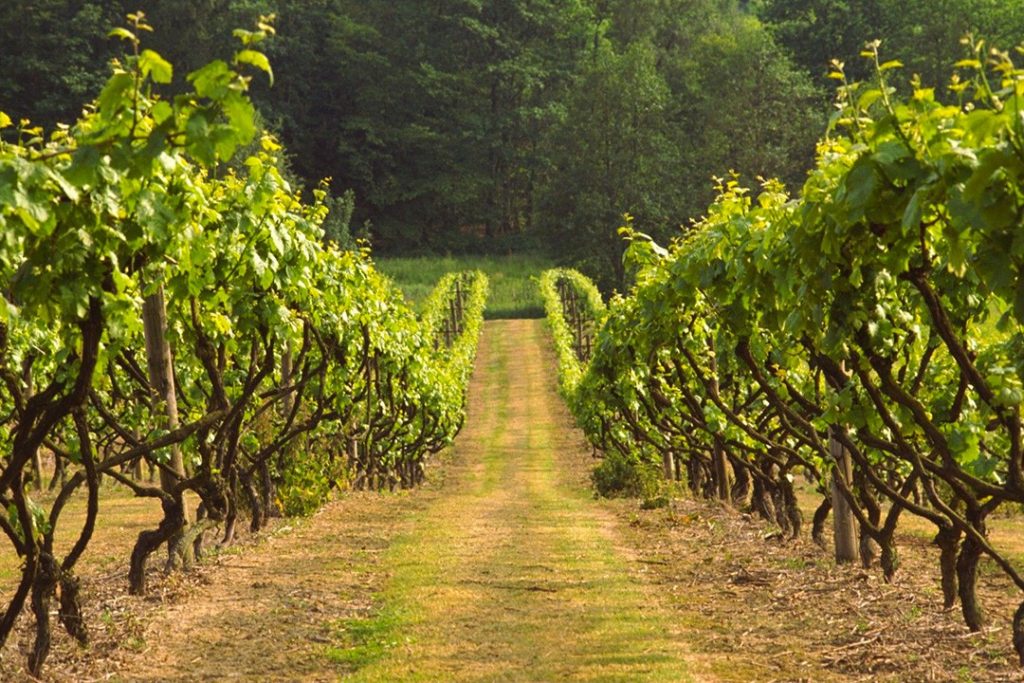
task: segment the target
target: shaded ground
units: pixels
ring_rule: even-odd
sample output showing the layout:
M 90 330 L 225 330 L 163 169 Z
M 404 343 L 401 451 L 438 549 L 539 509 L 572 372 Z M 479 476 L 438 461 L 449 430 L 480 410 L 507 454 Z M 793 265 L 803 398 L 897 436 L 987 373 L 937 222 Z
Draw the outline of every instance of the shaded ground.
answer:
M 55 645 L 45 671 L 47 680 L 63 681 L 220 680 L 227 678 L 290 680 L 322 674 L 324 680 L 337 680 L 337 667 L 325 668 L 323 652 L 330 639 L 332 620 L 366 614 L 382 578 L 376 561 L 395 533 L 393 526 L 409 509 L 410 496 L 353 493 L 329 505 L 309 520 L 277 520 L 274 529 L 257 539 L 248 538 L 185 574 L 163 575 L 153 562 L 149 593 L 144 597 L 126 596 L 126 551 L 132 542 L 114 530 L 101 536 L 94 559 L 83 568 L 83 592 L 91 646 L 80 649 L 55 625 Z M 32 636 L 26 625 L 11 640 L 0 659 L 0 680 L 31 680 L 22 669 Z M 134 517 L 124 533 L 141 523 Z M 125 548 L 111 549 L 121 539 Z
M 359 493 L 329 505 L 313 518 L 280 528 L 249 551 L 221 559 L 217 570 L 209 573 L 207 584 L 189 599 L 166 607 L 149 623 L 140 636 L 144 644 L 126 664 L 117 678 L 128 681 L 219 680 L 230 678 L 272 680 L 337 680 L 338 668 L 327 655 L 337 622 L 369 613 L 372 608 L 372 596 L 380 585 L 379 557 L 393 536 L 406 496 Z

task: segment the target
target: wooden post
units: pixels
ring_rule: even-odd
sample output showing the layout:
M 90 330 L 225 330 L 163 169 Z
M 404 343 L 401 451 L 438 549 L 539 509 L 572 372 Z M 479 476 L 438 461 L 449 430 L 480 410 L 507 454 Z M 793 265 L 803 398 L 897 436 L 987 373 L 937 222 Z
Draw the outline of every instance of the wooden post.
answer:
M 290 338 L 286 343 L 280 361 L 281 387 L 289 387 L 293 381 L 293 350 Z M 286 394 L 282 403 L 282 416 L 286 418 L 291 412 L 294 404 L 293 399 L 293 394 L 290 392 Z
M 138 482 L 142 482 L 145 475 L 143 465 L 144 457 L 138 456 L 134 462 L 133 477 Z M 137 443 L 142 441 L 142 436 L 141 431 L 138 426 L 132 428 L 133 437 Z
M 347 454 L 350 464 L 353 468 L 357 468 L 359 453 L 359 446 L 358 439 L 354 436 L 348 437 L 347 450 Z
M 580 329 L 580 314 L 576 289 L 572 286 L 568 286 L 568 295 L 570 311 L 568 323 L 573 330 L 575 351 L 577 359 L 582 359 L 582 347 Z
M 40 451 L 37 447 L 32 454 L 33 487 L 40 492 L 44 489 L 42 460 Z M 22 377 L 25 387 L 24 397 L 26 401 L 32 398 L 34 391 L 34 386 L 30 363 L 26 361 L 23 364 L 23 370 Z
M 725 449 L 720 440 L 716 436 L 713 451 L 713 464 L 716 482 L 717 496 L 719 500 L 727 503 L 731 503 L 731 492 L 729 480 L 729 467 Z
M 672 451 L 666 449 L 662 453 L 662 457 L 663 475 L 666 480 L 671 481 L 674 479 L 674 460 Z
M 712 466 L 715 478 L 717 499 L 727 503 L 731 503 L 731 491 L 728 474 L 729 468 L 725 447 L 720 438 L 716 434 L 712 452 Z M 709 338 L 709 345 L 711 349 L 710 361 L 711 369 L 710 377 L 711 391 L 716 399 L 719 395 L 718 371 L 716 351 L 714 347 L 713 338 Z
M 574 289 L 575 311 L 575 321 L 577 344 L 577 353 L 578 357 L 581 361 L 585 361 L 584 342 L 584 334 L 582 309 Z
M 164 426 L 169 432 L 179 426 L 171 351 L 167 337 L 167 320 L 163 284 L 153 293 L 145 298 L 143 304 L 143 320 L 149 380 L 156 399 L 164 405 Z M 177 485 L 186 475 L 180 445 L 174 444 L 171 448 L 168 469 L 160 469 L 161 488 L 168 493 L 173 492 Z M 176 566 L 178 558 L 174 549 L 182 537 L 183 532 L 177 532 L 168 542 L 168 567 Z M 187 497 L 182 495 L 182 511 L 185 527 L 191 522 Z M 191 563 L 191 547 L 184 545 L 181 560 L 187 565 Z
M 171 352 L 167 337 L 167 321 L 163 287 L 161 284 L 154 293 L 146 297 L 143 304 L 143 319 L 149 379 L 157 400 L 163 404 L 166 430 L 175 430 L 179 425 Z M 171 449 L 171 456 L 169 466 L 173 474 L 161 469 L 161 484 L 165 491 L 171 491 L 180 480 L 186 476 L 180 448 L 176 443 Z
M 833 516 L 835 556 L 837 564 L 856 561 L 858 554 L 857 532 L 853 513 L 837 482 L 837 478 L 841 477 L 848 487 L 852 485 L 853 476 L 851 458 L 847 450 L 834 434 L 837 427 L 832 426 L 829 435 L 829 449 L 833 462 L 831 493 Z

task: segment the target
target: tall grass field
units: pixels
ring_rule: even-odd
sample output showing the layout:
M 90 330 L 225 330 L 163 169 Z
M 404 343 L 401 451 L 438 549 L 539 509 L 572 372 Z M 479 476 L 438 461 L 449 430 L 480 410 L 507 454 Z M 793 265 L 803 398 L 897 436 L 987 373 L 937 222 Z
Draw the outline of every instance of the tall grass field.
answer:
M 393 279 L 411 303 L 418 306 L 432 290 L 440 278 L 448 272 L 480 269 L 486 274 L 490 282 L 490 294 L 484 316 L 489 319 L 522 318 L 543 318 L 543 307 L 535 280 L 544 270 L 555 266 L 551 260 L 538 255 L 511 255 L 506 256 L 431 256 L 400 258 L 376 258 L 375 262 L 380 271 Z

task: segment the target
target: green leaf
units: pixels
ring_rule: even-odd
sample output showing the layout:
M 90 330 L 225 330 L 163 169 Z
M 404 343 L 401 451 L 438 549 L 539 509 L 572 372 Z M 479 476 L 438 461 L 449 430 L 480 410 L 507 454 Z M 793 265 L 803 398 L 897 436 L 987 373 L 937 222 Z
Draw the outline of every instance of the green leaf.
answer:
M 173 108 L 168 102 L 161 100 L 154 104 L 152 111 L 153 120 L 158 124 L 162 124 L 173 116 L 174 112 Z
M 844 181 L 844 188 L 846 192 L 845 202 L 850 212 L 852 219 L 856 219 L 864 215 L 871 200 L 877 188 L 877 178 L 874 165 L 870 159 L 864 157 L 856 163 L 847 175 Z
M 248 144 L 254 137 L 256 132 L 255 117 L 255 109 L 250 101 L 245 97 L 239 94 L 235 94 L 225 100 L 223 104 L 225 113 L 233 130 L 237 133 L 238 140 L 243 144 Z
M 108 118 L 112 118 L 115 113 L 123 106 L 131 104 L 132 100 L 130 96 L 134 88 L 134 80 L 131 74 L 123 72 L 116 74 L 110 78 L 98 97 L 98 104 L 100 112 Z
M 255 50 L 245 49 L 238 52 L 235 57 L 236 64 L 247 64 L 252 66 L 265 72 L 269 76 L 270 85 L 273 85 L 274 77 L 272 69 L 269 60 L 265 54 Z
M 901 223 L 905 233 L 916 231 L 921 222 L 925 192 L 924 187 L 916 191 L 904 211 Z
M 188 75 L 188 79 L 193 85 L 198 95 L 202 97 L 208 97 L 212 99 L 221 99 L 226 91 L 233 75 L 227 64 L 221 60 L 215 60 Z
M 1014 165 L 1015 161 L 1012 157 L 1012 153 L 1002 150 L 988 150 L 969 179 L 964 185 L 963 196 L 969 200 L 976 200 L 982 197 L 990 187 L 992 177 L 1006 167 Z
M 162 84 L 170 84 L 173 78 L 173 66 L 154 50 L 144 49 L 139 58 L 139 66 L 141 71 L 144 76 L 150 76 L 154 82 Z
M 108 37 L 119 38 L 132 43 L 137 43 L 138 39 L 136 35 L 130 31 L 122 27 L 117 27 L 108 32 Z

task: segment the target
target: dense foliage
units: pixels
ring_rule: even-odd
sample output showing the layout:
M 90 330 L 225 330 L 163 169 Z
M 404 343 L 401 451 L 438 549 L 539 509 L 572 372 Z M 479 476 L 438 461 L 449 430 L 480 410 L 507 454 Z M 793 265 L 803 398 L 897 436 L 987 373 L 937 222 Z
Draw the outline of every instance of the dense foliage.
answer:
M 892 81 L 897 82 L 918 73 L 924 82 L 940 86 L 948 76 L 948 66 L 960 40 L 969 34 L 987 37 L 993 44 L 1016 45 L 1024 38 L 1024 3 L 1020 0 L 794 0 L 755 0 L 756 13 L 767 25 L 777 40 L 814 79 L 821 86 L 830 91 L 828 76 L 831 61 L 836 59 L 846 63 L 850 77 L 856 79 L 870 77 L 870 67 L 857 57 L 867 42 L 880 38 L 885 55 L 906 64 L 905 77 L 897 76 Z M 946 93 L 938 91 L 937 96 L 944 100 Z
M 277 14 L 278 36 L 266 46 L 279 77 L 276 87 L 253 86 L 261 123 L 278 131 L 289 151 L 289 168 L 310 189 L 329 176 L 332 196 L 353 190 L 355 226 L 370 233 L 379 252 L 547 250 L 594 277 L 603 290 L 625 286 L 621 242 L 614 231 L 628 210 L 644 231 L 662 240 L 700 215 L 715 194 L 712 178 L 734 170 L 746 177 L 778 177 L 792 187 L 803 182 L 834 86 L 826 77 L 831 58 L 847 61 L 852 79 L 866 75 L 856 57 L 866 41 L 881 37 L 887 53 L 907 66 L 903 89 L 912 73 L 940 85 L 946 65 L 963 53 L 959 41 L 970 30 L 1009 45 L 1024 35 L 1024 3 L 1019 0 L 867 0 L 575 0 L 564 2 L 524 0 L 425 3 L 412 0 L 150 0 L 128 3 L 85 0 L 41 0 L 0 7 L 0 72 L 0 109 L 45 127 L 76 119 L 83 103 L 97 94 L 105 78 L 107 61 L 122 52 L 119 42 L 98 38 L 126 12 L 142 8 L 160 30 L 149 44 L 180 68 L 171 92 L 188 88 L 182 76 L 217 57 L 235 25 L 250 25 L 260 14 Z
M 869 83 L 844 83 L 830 133 L 819 145 L 817 162 L 799 196 L 792 199 L 776 181 L 766 181 L 755 198 L 734 180 L 723 183 L 719 197 L 695 230 L 665 251 L 628 227 L 637 283 L 628 296 L 615 298 L 570 403 L 581 425 L 603 451 L 642 461 L 664 461 L 666 475 L 684 477 L 696 492 L 745 503 L 795 535 L 803 522 L 793 494 L 793 474 L 803 471 L 824 490 L 828 472 L 857 521 L 865 562 L 878 546 L 886 578 L 899 567 L 893 535 L 900 514 L 911 513 L 935 524 L 946 607 L 960 602 L 965 622 L 976 631 L 984 621 L 975 594 L 979 558 L 987 554 L 1021 590 L 1024 582 L 1018 568 L 988 539 L 987 520 L 1000 506 L 1024 503 L 1021 403 L 1024 396 L 1024 263 L 1021 240 L 1024 199 L 1019 180 L 1024 169 L 1024 74 L 1006 54 L 978 44 L 973 58 L 958 63 L 953 104 L 943 104 L 932 89 L 916 83 L 913 92 L 901 97 L 889 83 L 899 63 L 880 63 L 876 44 L 865 53 L 876 74 Z M 1024 605 L 1014 619 L 1014 643 L 1024 658 Z M 819 526 L 830 504 L 826 498 L 814 523 Z M 852 472 L 836 470 L 849 454 Z
M 174 77 L 173 65 L 143 43 L 149 28 L 142 15 L 130 15 L 131 26 L 114 31 L 129 49 L 81 119 L 46 136 L 0 112 L 0 289 L 0 506 L 0 528 L 10 550 L 23 560 L 21 576 L 0 621 L 1 644 L 29 599 L 37 636 L 27 668 L 38 676 L 49 650 L 51 601 L 59 595 L 58 620 L 83 644 L 87 638 L 74 570 L 92 535 L 97 516 L 100 477 L 109 477 L 163 505 L 159 526 L 140 534 L 131 556 L 130 587 L 136 594 L 146 589 L 146 558 L 166 543 L 171 563 L 188 562 L 215 526 L 223 531 L 219 544 L 229 543 L 243 510 L 256 530 L 277 511 L 306 514 L 324 501 L 330 488 L 347 479 L 357 486 L 411 486 L 422 480 L 424 459 L 449 443 L 464 421 L 465 390 L 481 324 L 487 285 L 482 273 L 456 274 L 442 281 L 422 320 L 417 319 L 394 284 L 375 270 L 365 251 L 340 251 L 321 229 L 327 210 L 321 189 L 305 204 L 281 172 L 280 146 L 271 135 L 258 136 L 255 109 L 248 96 L 252 70 L 273 74 L 260 45 L 273 29 L 263 22 L 256 31 L 236 31 L 243 44 L 230 62 L 215 60 L 189 73 L 171 98 L 161 93 Z M 84 487 L 88 501 L 86 518 L 72 549 L 61 557 L 53 545 L 68 499 Z M 35 497 L 29 480 L 40 482 L 43 456 L 63 465 L 55 499 Z M 162 473 L 158 486 L 142 477 L 146 464 Z
M 158 30 L 148 44 L 179 68 L 169 92 L 187 91 L 183 76 L 219 56 L 234 26 L 251 24 L 260 14 L 276 13 L 278 36 L 266 46 L 279 79 L 274 88 L 254 83 L 253 95 L 264 123 L 279 132 L 289 151 L 289 166 L 309 189 L 330 176 L 332 196 L 354 190 L 356 227 L 367 225 L 379 250 L 390 251 L 546 248 L 598 278 L 602 287 L 622 286 L 621 245 L 614 230 L 627 210 L 647 232 L 663 238 L 701 212 L 713 196 L 712 176 L 734 169 L 749 177 L 772 175 L 799 184 L 813 154 L 813 142 L 823 128 L 823 94 L 777 43 L 775 32 L 798 60 L 804 57 L 788 40 L 801 32 L 765 9 L 766 25 L 747 4 L 730 0 L 574 0 L 568 3 L 527 0 L 425 3 L 408 0 L 143 0 L 133 3 L 56 0 L 29 3 L 7 3 L 0 10 L 0 62 L 0 109 L 46 128 L 76 119 L 84 103 L 100 92 L 110 58 L 124 53 L 119 41 L 99 38 L 125 11 L 144 10 Z M 929 42 L 950 55 L 958 46 Z M 814 42 L 828 53 L 830 43 Z
M 572 399 L 590 355 L 594 333 L 602 322 L 605 314 L 605 305 L 598 290 L 588 278 L 573 269 L 559 268 L 545 271 L 541 274 L 538 283 L 545 309 L 546 318 L 553 337 L 559 370 L 560 390 L 567 401 Z

